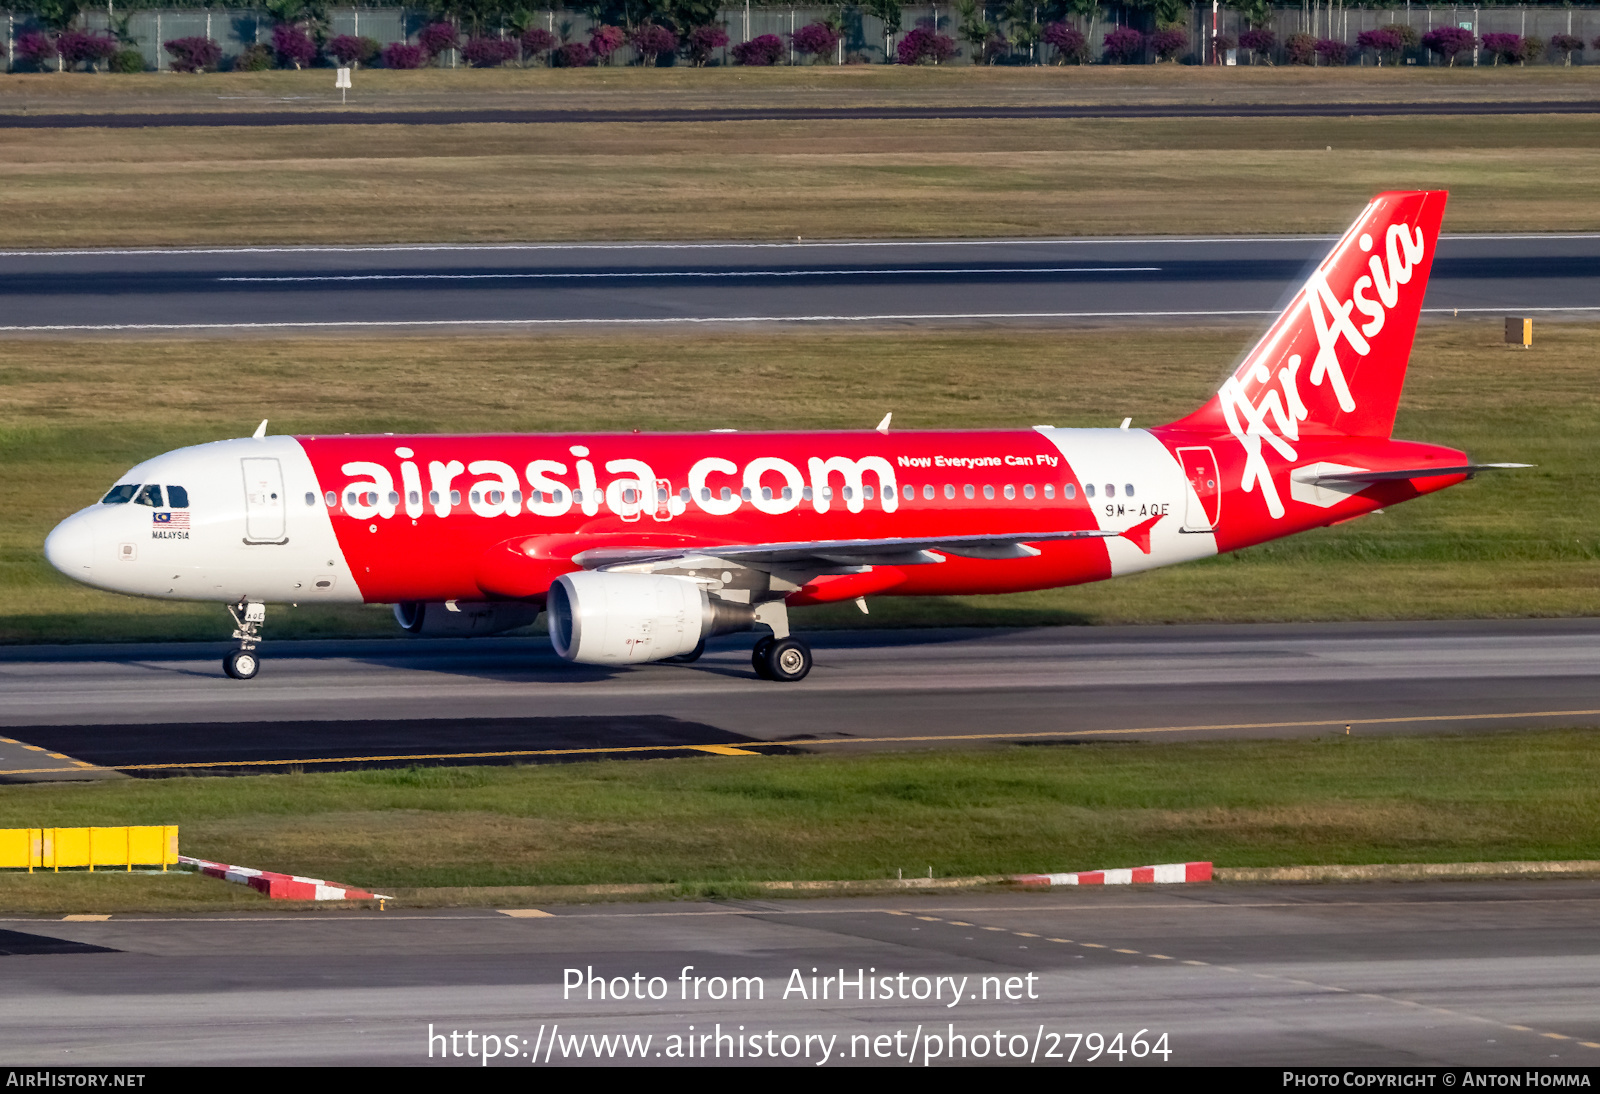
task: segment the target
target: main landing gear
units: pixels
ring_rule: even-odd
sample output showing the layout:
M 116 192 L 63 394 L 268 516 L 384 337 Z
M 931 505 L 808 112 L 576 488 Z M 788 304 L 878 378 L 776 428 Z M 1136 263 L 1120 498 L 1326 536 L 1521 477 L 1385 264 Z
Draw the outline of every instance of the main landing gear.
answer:
M 812 653 L 805 643 L 792 637 L 777 638 L 770 636 L 761 639 L 756 643 L 752 655 L 752 665 L 757 674 L 765 679 L 780 682 L 796 682 L 805 678 L 812 666 Z
M 808 645 L 790 635 L 785 601 L 776 600 L 760 604 L 754 612 L 755 621 L 771 628 L 772 634 L 757 641 L 752 653 L 752 666 L 759 677 L 776 682 L 797 682 L 805 678 L 812 666 L 812 655 Z
M 232 679 L 247 680 L 256 677 L 260 667 L 260 657 L 255 651 L 260 639 L 260 628 L 264 622 L 264 604 L 243 599 L 236 604 L 228 605 L 228 610 L 235 622 L 236 628 L 232 636 L 240 641 L 239 647 L 226 655 L 223 660 L 223 670 Z

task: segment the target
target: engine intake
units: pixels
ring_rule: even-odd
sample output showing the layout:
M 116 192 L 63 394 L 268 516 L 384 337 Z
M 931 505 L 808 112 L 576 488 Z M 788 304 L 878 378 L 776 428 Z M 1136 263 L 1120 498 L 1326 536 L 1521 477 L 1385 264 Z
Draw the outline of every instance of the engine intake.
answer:
M 562 575 L 550 588 L 547 603 L 550 636 L 556 653 L 568 661 L 591 664 L 627 664 L 658 660 L 692 652 L 707 637 L 754 628 L 754 607 L 711 597 L 706 589 L 689 579 L 659 575 L 581 571 Z
M 426 636 L 481 636 L 499 633 L 529 625 L 535 621 L 541 609 L 535 604 L 516 602 L 491 603 L 479 602 L 457 602 L 454 609 L 442 602 L 402 602 L 394 605 L 395 618 L 402 628 L 413 635 Z

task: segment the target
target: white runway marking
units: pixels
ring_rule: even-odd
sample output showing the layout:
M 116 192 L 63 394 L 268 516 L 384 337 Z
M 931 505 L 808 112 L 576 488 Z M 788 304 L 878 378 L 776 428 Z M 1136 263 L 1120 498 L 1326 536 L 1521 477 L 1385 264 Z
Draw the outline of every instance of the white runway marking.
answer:
M 561 280 L 643 278 L 726 278 L 920 275 L 1107 273 L 1136 272 L 1159 272 L 1161 267 L 1089 267 L 1033 268 L 1014 268 L 871 269 L 863 268 L 775 270 L 529 273 L 517 272 L 461 274 L 429 273 L 404 274 L 233 276 L 215 278 L 219 282 L 273 283 L 312 282 L 525 280 Z
M 1068 319 L 1169 318 L 1279 315 L 1280 309 L 1138 311 L 831 315 L 614 318 L 476 319 L 358 321 L 292 321 L 220 323 L 0 325 L 1 333 L 312 329 L 340 329 L 458 327 L 511 327 L 631 325 L 661 326 L 752 323 L 757 324 L 795 323 L 799 324 L 910 321 Z M 1531 312 L 1542 313 L 1584 313 L 1600 311 L 1600 306 L 1566 307 L 1533 307 L 1506 305 L 1495 307 L 1422 309 L 1431 314 Z

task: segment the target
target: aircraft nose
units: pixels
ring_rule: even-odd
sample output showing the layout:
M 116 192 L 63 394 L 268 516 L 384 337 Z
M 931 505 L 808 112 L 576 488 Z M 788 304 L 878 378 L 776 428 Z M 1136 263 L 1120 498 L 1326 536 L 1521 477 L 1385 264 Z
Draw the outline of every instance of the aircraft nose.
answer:
M 84 514 L 77 514 L 61 522 L 48 536 L 44 545 L 44 553 L 50 564 L 63 574 L 75 580 L 86 582 L 90 579 L 92 569 L 94 540 L 90 523 Z

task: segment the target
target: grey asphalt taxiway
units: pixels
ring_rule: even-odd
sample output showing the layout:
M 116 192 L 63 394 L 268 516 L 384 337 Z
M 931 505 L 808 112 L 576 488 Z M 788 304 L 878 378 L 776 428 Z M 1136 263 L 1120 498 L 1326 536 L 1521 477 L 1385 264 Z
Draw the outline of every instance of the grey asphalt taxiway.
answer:
M 325 770 L 418 763 L 485 764 L 801 751 L 847 755 L 878 748 L 975 747 L 1056 741 L 1201 739 L 1359 734 L 1510 731 L 1539 727 L 1600 726 L 1600 620 L 929 630 L 812 633 L 816 668 L 798 685 L 760 681 L 749 667 L 749 638 L 718 638 L 697 664 L 605 668 L 565 664 L 542 636 L 490 639 L 265 643 L 263 672 L 249 683 L 223 677 L 220 644 L 14 648 L 0 651 L 0 780 L 23 781 L 213 771 Z
M 33 252 L 0 252 L 0 333 L 148 331 L 214 333 L 282 330 L 493 327 L 531 331 L 607 324 L 645 326 L 721 323 L 920 323 L 952 321 L 1018 323 L 1230 321 L 1257 326 L 1277 311 L 1333 242 L 1331 238 L 1159 238 L 857 242 L 447 245 Z M 1425 315 L 1600 316 L 1600 234 L 1442 237 L 1425 301 Z
M 1600 882 L 1586 881 L 1270 886 L 1227 884 L 785 901 L 613 905 L 490 910 L 113 917 L 96 923 L 10 918 L 0 921 L 0 967 L 7 1004 L 0 1008 L 0 1065 L 344 1064 L 481 1066 L 475 1055 L 492 1035 L 496 1066 L 710 1063 L 915 1066 L 948 1063 L 1051 1066 L 1185 1064 L 1593 1067 L 1600 1059 Z M 606 997 L 591 996 L 590 975 L 607 980 Z M 728 998 L 736 976 L 753 998 Z

